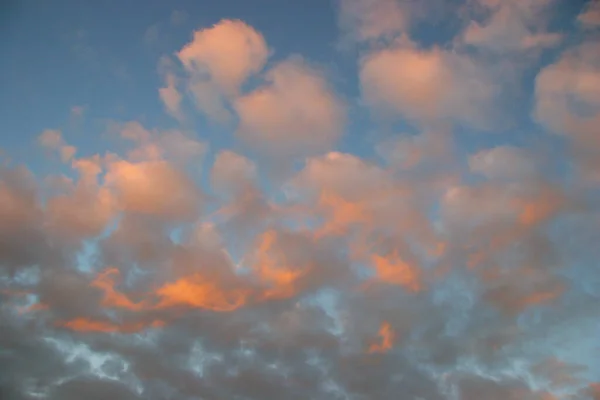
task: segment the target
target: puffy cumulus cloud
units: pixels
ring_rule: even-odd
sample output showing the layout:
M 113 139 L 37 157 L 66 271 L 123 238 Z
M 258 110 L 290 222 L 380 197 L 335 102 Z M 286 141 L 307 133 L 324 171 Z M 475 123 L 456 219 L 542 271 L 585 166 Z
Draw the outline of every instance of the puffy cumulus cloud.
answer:
M 529 0 L 525 1 L 509 0 L 504 1 L 490 0 L 474 0 L 472 5 L 477 11 L 478 7 L 484 16 L 481 21 L 475 20 L 470 21 L 463 33 L 461 38 L 464 43 L 484 50 L 499 54 L 506 54 L 529 51 L 551 47 L 557 45 L 563 37 L 560 33 L 548 31 L 548 23 L 552 7 L 556 2 L 552 0 Z
M 384 169 L 374 164 L 369 163 L 360 158 L 348 153 L 331 152 L 321 157 L 312 157 L 307 160 L 304 167 L 289 183 L 290 195 L 295 191 L 307 191 L 318 194 L 325 191 L 334 192 L 342 197 L 354 199 L 365 196 L 374 191 L 383 190 L 392 185 L 391 178 Z
M 447 132 L 428 131 L 415 135 L 411 135 L 407 134 L 394 136 L 386 139 L 376 146 L 377 152 L 381 155 L 388 165 L 395 169 L 405 170 L 409 170 L 430 164 L 434 161 L 440 165 L 447 165 L 448 161 L 452 160 L 453 146 L 451 142 L 451 135 Z
M 280 399 L 419 399 L 442 400 L 501 399 L 598 399 L 597 328 L 599 207 L 597 187 L 588 180 L 593 169 L 598 101 L 594 83 L 598 60 L 593 34 L 581 29 L 584 40 L 574 42 L 536 77 L 535 114 L 543 129 L 534 138 L 550 140 L 549 130 L 568 138 L 572 151 L 545 152 L 548 148 L 511 135 L 477 138 L 463 128 L 487 125 L 497 87 L 505 84 L 466 54 L 481 54 L 454 41 L 420 48 L 405 37 L 390 45 L 397 29 L 408 36 L 424 17 L 410 2 L 354 1 L 340 3 L 356 22 L 355 39 L 368 42 L 359 73 L 369 105 L 405 117 L 401 124 L 388 126 L 402 132 L 379 138 L 367 151 L 351 142 L 343 151 L 330 149 L 343 132 L 344 107 L 322 74 L 299 57 L 277 62 L 246 91 L 244 83 L 260 75 L 269 53 L 261 35 L 240 21 L 226 21 L 195 33 L 194 40 L 177 54 L 190 80 L 183 82 L 172 67 L 163 92 L 167 110 L 179 118 L 180 100 L 172 91 L 204 85 L 203 100 L 239 114 L 238 143 L 214 151 L 211 168 L 201 168 L 210 146 L 188 130 L 152 128 L 133 121 L 108 126 L 117 148 L 101 154 L 68 151 L 61 164 L 42 159 L 29 166 L 2 160 L 0 176 L 0 397 L 12 399 Z M 546 32 L 527 18 L 515 25 L 513 19 L 542 5 L 540 0 L 521 2 L 477 1 L 490 19 L 477 21 L 483 38 L 476 46 L 516 55 L 524 35 Z M 71 146 L 58 130 L 43 132 L 37 143 L 59 155 Z M 273 179 L 282 160 L 296 162 L 281 182 Z M 509 25 L 515 36 L 497 33 L 498 20 Z M 574 160 L 586 176 L 563 167 Z
M 177 54 L 184 67 L 190 71 L 201 75 L 206 74 L 221 88 L 228 94 L 233 94 L 239 90 L 241 84 L 252 74 L 259 73 L 266 61 L 268 54 L 268 49 L 265 41 L 261 34 L 240 20 L 223 20 L 210 28 L 196 31 L 192 41 L 182 48 Z
M 600 166 L 596 155 L 600 149 L 600 144 L 597 133 L 597 126 L 600 120 L 600 55 L 598 40 L 591 38 L 579 45 L 564 52 L 557 61 L 541 70 L 536 79 L 534 116 L 542 125 L 559 134 L 565 135 L 570 139 L 574 154 L 575 161 L 583 174 L 596 181 L 599 177 Z
M 224 101 L 238 95 L 242 85 L 250 76 L 261 71 L 265 64 L 269 54 L 269 50 L 263 36 L 252 27 L 239 20 L 223 20 L 212 27 L 196 31 L 191 42 L 185 45 L 176 55 L 190 75 L 189 89 L 193 94 L 200 109 L 216 120 L 223 120 L 230 117 Z
M 240 119 L 238 134 L 246 143 L 280 156 L 310 153 L 330 148 L 341 135 L 345 120 L 345 107 L 328 85 L 323 75 L 300 58 L 292 58 L 278 64 L 267 72 L 265 85 L 237 99 L 234 104 Z
M 427 124 L 443 122 L 456 122 L 479 127 L 487 127 L 494 113 L 494 101 L 498 92 L 498 87 L 486 69 L 467 56 L 459 54 L 436 47 L 428 50 L 419 49 L 410 44 L 398 43 L 390 47 L 371 52 L 360 61 L 360 79 L 363 96 L 370 106 L 385 113 L 398 114 L 420 124 Z

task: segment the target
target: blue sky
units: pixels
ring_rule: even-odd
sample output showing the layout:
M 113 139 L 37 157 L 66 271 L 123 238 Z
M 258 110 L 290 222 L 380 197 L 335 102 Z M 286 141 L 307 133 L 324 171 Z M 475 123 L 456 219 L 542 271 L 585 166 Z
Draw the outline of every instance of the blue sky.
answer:
M 426 0 L 185 1 L 63 2 L 12 1 L 0 7 L 0 153 L 0 366 L 0 394 L 17 399 L 216 399 L 390 399 L 473 400 L 477 399 L 600 400 L 599 256 L 596 243 L 600 233 L 600 2 L 580 0 Z

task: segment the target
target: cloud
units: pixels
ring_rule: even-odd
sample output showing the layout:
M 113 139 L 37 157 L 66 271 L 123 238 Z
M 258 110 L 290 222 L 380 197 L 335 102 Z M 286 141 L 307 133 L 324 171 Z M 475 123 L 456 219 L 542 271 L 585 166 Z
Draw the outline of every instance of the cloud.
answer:
M 58 152 L 63 162 L 67 162 L 72 159 L 76 152 L 76 147 L 68 145 L 63 140 L 61 132 L 57 130 L 45 130 L 38 139 L 40 145 L 51 150 L 59 151 Z
M 547 31 L 549 9 L 553 4 L 555 0 L 532 0 L 522 1 L 510 0 L 504 1 L 474 0 L 475 5 L 481 7 L 488 16 L 482 21 L 471 20 L 462 35 L 462 40 L 465 44 L 473 46 L 483 50 L 501 54 L 530 51 L 556 46 L 562 39 L 561 33 Z
M 311 153 L 330 148 L 341 135 L 345 121 L 345 107 L 328 85 L 323 75 L 299 58 L 291 58 L 276 65 L 266 73 L 266 84 L 236 100 L 234 106 L 240 119 L 238 134 L 246 143 L 281 156 Z
M 253 186 L 257 176 L 257 167 L 251 160 L 242 155 L 229 150 L 223 150 L 217 154 L 211 172 L 211 183 L 213 188 L 219 192 L 225 193 L 238 194 L 249 188 L 249 186 Z
M 183 115 L 181 107 L 182 96 L 177 88 L 177 82 L 176 77 L 172 74 L 167 74 L 165 78 L 166 86 L 159 89 L 159 96 L 164 105 L 167 112 L 177 120 L 182 121 L 183 119 Z
M 114 126 L 117 130 L 122 138 L 133 142 L 136 146 L 128 155 L 130 159 L 137 161 L 162 160 L 165 159 L 177 165 L 185 165 L 191 162 L 200 162 L 207 151 L 208 147 L 206 143 L 199 140 L 193 132 L 187 132 L 174 129 L 159 131 L 161 130 L 148 130 L 138 122 L 131 121 L 124 124 Z
M 483 150 L 471 156 L 469 160 L 469 166 L 472 172 L 480 174 L 490 179 L 525 179 L 530 178 L 535 175 L 537 170 L 536 161 L 531 154 L 521 148 L 506 146 L 502 146 L 494 148 Z
M 399 44 L 385 49 L 373 51 L 362 59 L 360 65 L 360 78 L 362 94 L 369 106 L 379 113 L 399 115 L 419 124 L 433 124 L 441 122 L 455 122 L 482 128 L 488 127 L 494 112 L 494 101 L 499 89 L 483 67 L 467 57 L 435 47 L 429 50 L 421 50 L 409 44 Z
M 184 46 L 177 54 L 179 59 L 188 71 L 198 74 L 208 73 L 211 79 L 227 94 L 234 94 L 239 89 L 241 84 L 252 74 L 260 72 L 266 61 L 268 54 L 268 49 L 264 39 L 261 34 L 240 20 L 223 20 L 210 28 L 194 32 L 193 41 Z
M 175 10 L 171 13 L 170 18 L 170 23 L 173 25 L 177 26 L 182 24 L 187 20 L 188 16 L 188 14 L 184 11 L 179 10 Z
M 463 400 L 473 400 L 481 398 L 482 395 L 491 400 L 509 399 L 538 400 L 553 400 L 556 398 L 548 393 L 533 391 L 523 382 L 507 380 L 498 382 L 480 377 L 473 376 L 465 379 L 460 383 Z
M 125 160 L 116 160 L 108 164 L 105 180 L 107 185 L 114 190 L 119 206 L 123 211 L 179 219 L 193 218 L 199 211 L 200 203 L 198 190 L 195 185 L 183 172 L 176 169 L 165 161 L 146 161 L 133 163 Z
M 596 127 L 600 121 L 600 89 L 600 68 L 598 68 L 600 57 L 597 40 L 591 38 L 579 45 L 564 52 L 558 61 L 542 69 L 537 76 L 535 83 L 535 102 L 534 116 L 538 122 L 550 130 L 568 137 L 572 145 L 574 159 L 582 174 L 593 181 L 597 180 L 599 176 L 600 166 L 595 155 L 600 148 Z
M 38 197 L 38 188 L 31 172 L 24 167 L 9 169 L 0 166 L 0 221 L 3 221 L 0 225 L 0 255 L 2 268 L 6 268 L 10 271 L 14 271 L 18 268 L 36 264 L 46 257 L 48 263 L 52 263 L 52 256 L 51 247 L 43 227 L 43 210 Z
M 239 20 L 223 20 L 212 27 L 196 31 L 191 42 L 185 45 L 176 55 L 190 76 L 189 88 L 196 100 L 199 109 L 205 112 L 211 117 L 221 120 L 228 115 L 223 102 L 238 95 L 242 85 L 250 76 L 258 73 L 263 69 L 269 54 L 269 50 L 263 36 L 253 28 Z
M 116 213 L 116 202 L 112 193 L 107 189 L 100 186 L 97 178 L 98 173 L 91 173 L 86 170 L 85 160 L 77 160 L 74 164 L 80 171 L 80 178 L 76 185 L 71 184 L 67 189 L 60 194 L 49 198 L 46 207 L 46 216 L 49 227 L 54 232 L 70 239 L 78 239 L 92 237 L 101 233 Z
M 404 170 L 410 170 L 418 168 L 433 162 L 441 164 L 447 164 L 452 158 L 453 147 L 449 132 L 439 132 L 428 131 L 415 135 L 397 135 L 387 138 L 377 145 L 376 149 L 389 166 Z
M 585 7 L 583 12 L 578 16 L 578 21 L 587 29 L 593 29 L 599 25 L 600 25 L 600 7 L 597 2 L 589 1 Z
M 213 117 L 221 114 L 240 124 L 217 127 L 224 135 L 209 146 L 210 124 L 197 133 L 185 128 L 199 110 L 186 110 L 185 120 L 108 122 L 105 134 L 91 141 L 82 136 L 75 152 L 59 130 L 44 130 L 36 143 L 64 161 L 25 158 L 24 166 L 12 146 L 0 165 L 0 395 L 13 399 L 278 399 L 417 399 L 440 400 L 505 399 L 545 400 L 597 398 L 598 245 L 600 210 L 594 176 L 598 98 L 596 91 L 598 58 L 595 34 L 578 26 L 532 82 L 525 74 L 519 86 L 532 91 L 533 118 L 500 135 L 477 135 L 484 128 L 496 129 L 497 115 L 524 106 L 516 98 L 507 111 L 497 103 L 497 94 L 516 83 L 497 71 L 520 64 L 525 50 L 547 48 L 532 42 L 524 47 L 522 38 L 546 34 L 552 3 L 470 0 L 463 8 L 452 2 L 429 15 L 427 9 L 442 2 L 342 1 L 340 23 L 362 52 L 358 71 L 363 97 L 348 108 L 323 70 L 301 57 L 284 55 L 266 64 L 270 51 L 260 33 L 241 21 L 224 20 L 197 33 L 176 55 L 179 66 L 160 61 L 165 108 L 178 118 L 190 90 Z M 477 25 L 478 39 L 465 46 L 463 31 Z M 345 76 L 335 76 L 335 82 L 357 83 Z M 532 12 L 550 9 L 536 22 Z M 437 39 L 450 29 L 459 36 Z M 448 21 L 435 20 L 447 11 Z
M 351 38 L 356 41 L 367 41 L 382 38 L 392 38 L 405 30 L 408 24 L 406 7 L 402 7 L 402 3 L 395 0 L 339 0 L 339 6 L 340 10 L 339 15 L 339 24 L 342 30 Z
M 371 353 L 385 352 L 390 350 L 392 347 L 394 339 L 394 333 L 388 322 L 384 322 L 381 326 L 379 332 L 380 343 L 374 343 L 369 347 L 368 352 Z

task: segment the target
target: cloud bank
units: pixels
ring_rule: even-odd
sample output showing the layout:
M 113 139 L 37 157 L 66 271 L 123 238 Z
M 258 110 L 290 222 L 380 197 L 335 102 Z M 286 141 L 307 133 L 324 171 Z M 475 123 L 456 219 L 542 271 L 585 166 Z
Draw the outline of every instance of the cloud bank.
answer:
M 591 2 L 573 21 L 582 40 L 562 41 L 569 33 L 550 30 L 555 0 L 468 0 L 444 5 L 455 10 L 458 30 L 447 43 L 427 46 L 413 37 L 413 28 L 428 21 L 427 7 L 436 7 L 436 0 L 415 4 L 390 0 L 345 0 L 337 2 L 341 38 L 359 48 L 356 60 L 359 103 L 372 117 L 372 123 L 401 120 L 411 133 L 397 132 L 374 143 L 371 157 L 337 147 L 351 122 L 350 99 L 337 92 L 328 72 L 297 54 L 275 59 L 264 35 L 243 21 L 226 19 L 195 31 L 188 42 L 160 61 L 164 87 L 155 88 L 167 114 L 174 118 L 173 129 L 154 129 L 135 120 L 109 124 L 115 148 L 88 154 L 67 141 L 59 129 L 41 131 L 37 145 L 54 165 L 40 172 L 23 160 L 2 159 L 0 180 L 0 397 L 8 399 L 348 399 L 507 400 L 600 399 L 599 272 L 600 203 L 597 185 L 600 179 L 600 42 L 592 27 L 598 25 L 598 8 Z M 530 71 L 536 71 L 528 116 L 547 141 L 563 140 L 558 157 L 536 145 L 500 144 L 473 149 L 459 132 L 474 129 L 477 135 L 493 135 L 498 119 L 506 117 L 506 88 Z M 229 128 L 238 147 L 216 149 L 184 123 L 197 115 Z M 514 61 L 527 51 L 530 56 L 508 75 L 494 67 L 498 56 Z M 542 65 L 539 54 L 553 48 L 557 57 Z

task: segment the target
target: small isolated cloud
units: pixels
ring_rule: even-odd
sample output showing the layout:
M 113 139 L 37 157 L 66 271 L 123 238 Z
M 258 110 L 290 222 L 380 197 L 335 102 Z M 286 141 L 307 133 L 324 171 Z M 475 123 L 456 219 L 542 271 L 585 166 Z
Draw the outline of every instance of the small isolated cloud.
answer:
M 70 114 L 71 118 L 78 119 L 83 117 L 87 109 L 87 107 L 85 106 L 78 105 L 76 106 L 72 106 L 70 110 Z

